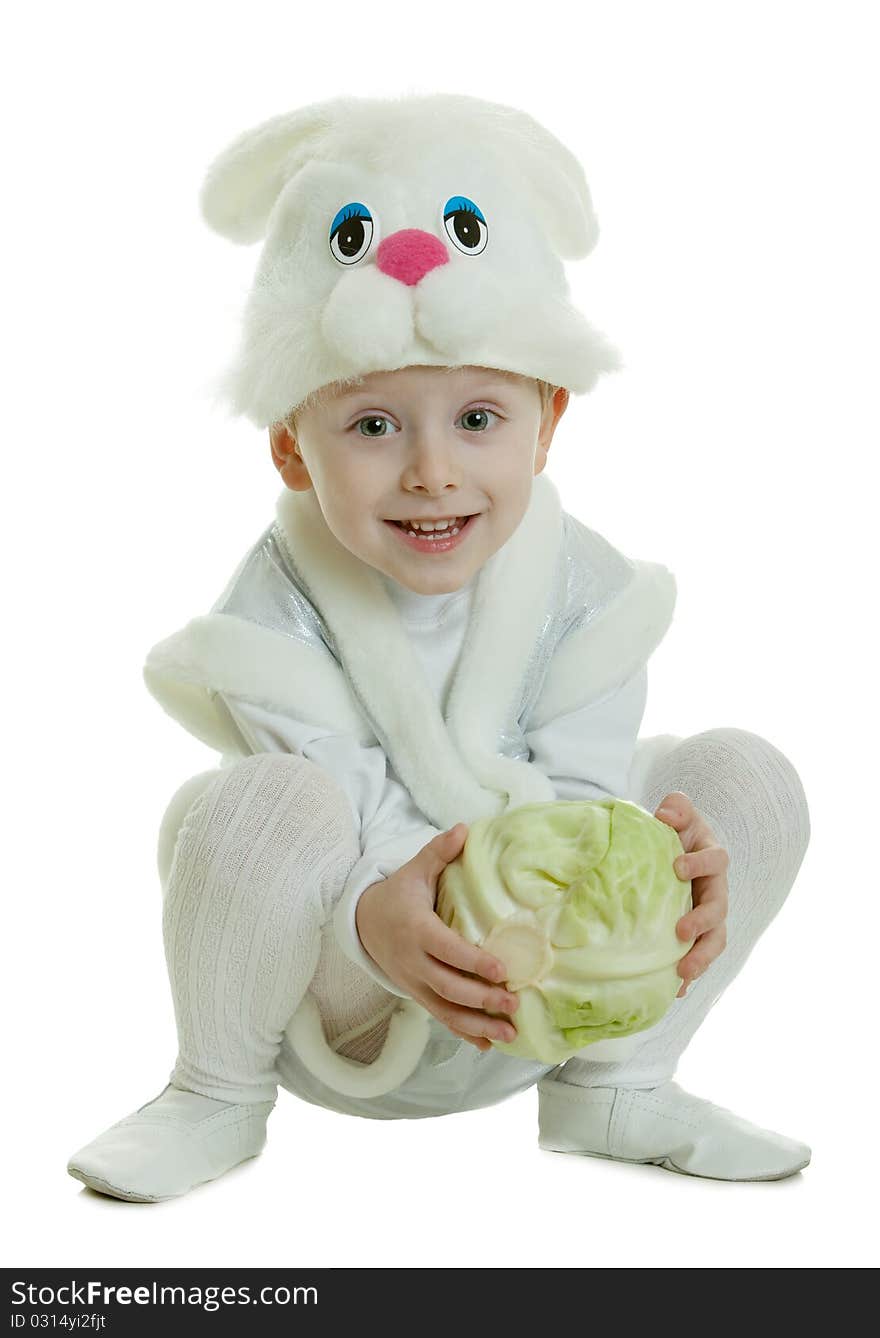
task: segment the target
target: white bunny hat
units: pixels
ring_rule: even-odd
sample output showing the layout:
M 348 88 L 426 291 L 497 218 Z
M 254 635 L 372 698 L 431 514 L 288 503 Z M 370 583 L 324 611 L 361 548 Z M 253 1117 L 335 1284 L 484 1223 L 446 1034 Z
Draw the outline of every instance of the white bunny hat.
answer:
M 598 228 L 584 171 L 571 152 L 526 112 L 461 94 L 409 94 L 390 98 L 339 97 L 280 115 L 242 134 L 212 161 L 199 200 L 205 221 L 219 234 L 241 244 L 266 238 L 244 311 L 240 350 L 217 384 L 223 398 L 261 429 L 281 419 L 326 384 L 411 365 L 484 366 L 548 381 L 578 394 L 592 390 L 600 373 L 621 368 L 620 354 L 569 302 L 563 260 L 585 257 L 597 242 Z

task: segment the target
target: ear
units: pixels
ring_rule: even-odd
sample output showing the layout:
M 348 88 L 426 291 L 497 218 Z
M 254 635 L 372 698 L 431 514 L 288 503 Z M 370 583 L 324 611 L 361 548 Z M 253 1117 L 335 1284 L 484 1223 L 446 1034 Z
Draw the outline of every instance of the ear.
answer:
M 570 396 L 567 389 L 561 387 L 556 390 L 551 401 L 546 406 L 540 423 L 535 461 L 535 475 L 541 472 L 546 464 L 547 456 L 558 422 L 568 405 Z
M 304 461 L 299 451 L 296 440 L 285 423 L 277 422 L 270 427 L 270 442 L 273 461 L 287 487 L 295 491 L 305 491 L 312 487 L 312 482 Z
M 283 188 L 319 150 L 320 142 L 344 112 L 349 100 L 340 98 L 309 105 L 301 109 L 272 118 L 241 134 L 213 160 L 204 179 L 199 198 L 202 215 L 208 226 L 231 241 L 244 244 L 255 242 L 265 236 L 269 215 Z

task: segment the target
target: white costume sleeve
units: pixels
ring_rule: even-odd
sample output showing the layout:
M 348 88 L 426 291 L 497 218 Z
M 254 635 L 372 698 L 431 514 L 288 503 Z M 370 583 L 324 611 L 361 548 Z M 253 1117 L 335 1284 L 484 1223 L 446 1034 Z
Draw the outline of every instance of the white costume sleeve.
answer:
M 394 873 L 417 854 L 441 829 L 429 824 L 402 784 L 387 776 L 387 756 L 378 744 L 366 748 L 349 735 L 334 733 L 225 693 L 222 697 L 242 735 L 255 752 L 296 752 L 308 758 L 332 775 L 349 798 L 363 854 L 349 874 L 333 914 L 333 931 L 345 955 L 384 988 L 402 998 L 410 997 L 385 975 L 365 950 L 357 932 L 355 916 L 358 900 L 368 886 Z
M 580 800 L 627 797 L 628 780 L 647 697 L 647 666 L 645 665 L 624 683 L 586 707 L 560 715 L 541 727 L 524 734 L 530 749 L 529 760 L 549 777 L 554 786 L 557 800 Z

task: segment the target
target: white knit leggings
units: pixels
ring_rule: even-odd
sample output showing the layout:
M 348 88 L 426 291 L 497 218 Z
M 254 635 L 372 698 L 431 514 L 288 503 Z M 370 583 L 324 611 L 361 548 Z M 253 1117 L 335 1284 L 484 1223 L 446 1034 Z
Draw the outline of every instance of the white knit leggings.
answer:
M 720 728 L 676 741 L 649 765 L 636 800 L 653 814 L 666 794 L 678 790 L 688 795 L 729 855 L 729 905 L 726 948 L 654 1027 L 642 1033 L 637 1049 L 621 1064 L 589 1062 L 588 1051 L 569 1060 L 554 1077 L 581 1086 L 653 1087 L 672 1078 L 682 1053 L 714 1004 L 742 968 L 757 941 L 780 910 L 794 882 L 809 843 L 810 829 L 808 805 L 799 777 L 789 760 L 764 738 L 740 729 Z
M 333 906 L 360 851 L 349 801 L 333 777 L 298 754 L 260 754 L 191 779 L 174 795 L 160 830 L 159 866 L 164 892 L 163 931 L 178 1032 L 179 1054 L 170 1079 L 178 1086 L 227 1101 L 256 1102 L 274 1098 L 278 1082 L 277 1062 L 283 1033 L 308 987 L 316 997 L 330 1043 L 346 1032 L 353 1033 L 397 1001 L 343 955 L 329 927 Z M 810 838 L 808 807 L 797 773 L 784 755 L 763 738 L 742 730 L 721 728 L 680 740 L 668 735 L 641 743 L 662 745 L 649 751 L 632 798 L 653 813 L 667 792 L 682 790 L 702 812 L 730 857 L 728 939 L 725 950 L 622 1063 L 589 1061 L 588 1050 L 545 1076 L 580 1085 L 648 1087 L 668 1080 L 696 1029 L 745 962 L 753 946 L 780 909 L 796 877 Z
M 329 1042 L 375 1018 L 398 1001 L 343 955 L 329 923 L 335 901 L 361 852 L 348 799 L 333 777 L 299 754 L 257 754 L 226 768 L 194 777 L 174 797 L 160 829 L 159 866 L 164 888 L 163 933 L 178 1032 L 179 1054 L 170 1080 L 177 1086 L 226 1101 L 257 1102 L 274 1099 L 277 1089 L 276 1063 L 283 1033 L 308 987 L 317 1000 Z M 169 830 L 177 823 L 181 807 L 187 807 L 169 860 Z M 357 1045 L 339 1052 L 359 1058 Z

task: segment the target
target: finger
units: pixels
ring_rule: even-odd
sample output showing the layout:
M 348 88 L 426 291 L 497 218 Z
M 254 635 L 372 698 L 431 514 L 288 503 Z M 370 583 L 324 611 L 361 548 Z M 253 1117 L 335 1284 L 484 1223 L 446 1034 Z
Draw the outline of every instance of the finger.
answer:
M 653 815 L 678 830 L 686 826 L 696 816 L 696 811 L 689 797 L 682 792 L 671 792 L 665 796 Z
M 721 918 L 726 918 L 729 909 L 728 888 L 726 877 L 721 875 L 714 878 L 697 880 L 692 886 L 692 906 L 686 915 L 692 914 L 696 911 L 709 911 L 713 914 L 720 912 Z
M 714 877 L 697 879 L 692 883 L 692 900 L 694 906 L 715 905 L 720 905 L 726 916 L 728 908 L 728 883 L 725 875 L 719 875 Z
M 703 901 L 678 920 L 675 931 L 682 940 L 693 940 L 722 924 L 726 918 L 726 906 L 720 898 L 713 898 Z
M 507 969 L 505 964 L 491 954 L 469 943 L 458 933 L 448 928 L 435 912 L 422 946 L 426 952 L 440 961 L 491 981 L 501 982 L 507 979 Z
M 678 877 L 683 881 L 703 876 L 710 876 L 727 872 L 730 863 L 728 850 L 720 846 L 712 846 L 706 849 L 695 850 L 679 855 L 672 864 Z
M 719 844 L 704 816 L 696 807 L 688 796 L 681 792 L 673 792 L 662 801 L 654 815 L 674 828 L 678 833 L 683 849 L 687 851 L 713 847 Z
M 428 856 L 427 877 L 432 883 L 461 852 L 464 847 L 468 832 L 468 825 L 460 822 L 453 827 L 437 835 L 424 849 Z
M 490 985 L 478 978 L 463 975 L 432 956 L 427 954 L 424 978 L 437 994 L 451 1001 L 492 1013 L 512 1013 L 520 1005 L 517 994 Z
M 516 1038 L 516 1030 L 510 1021 L 493 1018 L 484 1012 L 474 1012 L 445 999 L 428 989 L 426 1000 L 419 999 L 429 1011 L 445 1025 L 467 1037 L 486 1037 L 490 1040 L 511 1041 Z
M 491 1048 L 491 1043 L 486 1037 L 477 1037 L 469 1036 L 462 1032 L 458 1029 L 447 1025 L 448 1030 L 453 1034 L 473 1045 L 480 1050 L 486 1050 Z
M 726 947 L 727 937 L 725 927 L 721 926 L 710 931 L 699 938 L 693 948 L 678 963 L 678 974 L 688 983 L 699 977 Z

